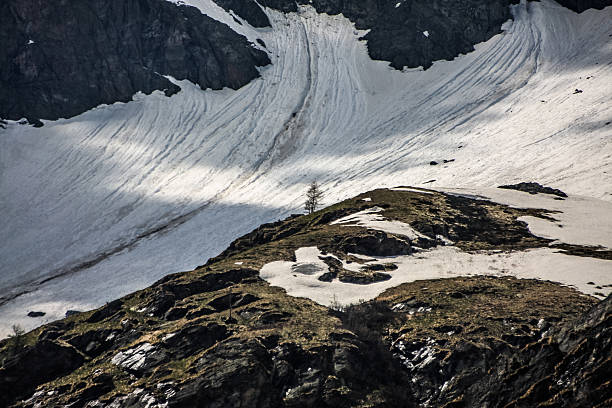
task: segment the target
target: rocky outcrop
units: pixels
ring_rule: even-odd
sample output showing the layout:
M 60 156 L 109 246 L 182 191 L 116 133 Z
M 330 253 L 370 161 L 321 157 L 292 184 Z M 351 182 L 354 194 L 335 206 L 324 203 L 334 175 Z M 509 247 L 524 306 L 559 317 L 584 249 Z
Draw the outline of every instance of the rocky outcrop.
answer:
M 0 5 L 0 118 L 17 120 L 24 117 L 33 123 L 41 119 L 54 119 L 77 115 L 100 104 L 130 101 L 135 93 L 140 91 L 148 94 L 156 90 L 164 91 L 167 96 L 178 92 L 179 87 L 163 76 L 168 75 L 178 79 L 187 79 L 205 88 L 219 89 L 226 87 L 237 89 L 259 76 L 256 67 L 270 63 L 267 54 L 254 48 L 248 41 L 225 25 L 204 15 L 195 7 L 179 6 L 164 0 L 95 0 L 84 2 L 25 0 L 7 0 Z
M 598 304 L 578 320 L 567 325 L 552 328 L 538 341 L 527 345 L 517 352 L 504 355 L 496 362 L 497 370 L 492 370 L 478 382 L 466 390 L 464 399 L 467 406 L 547 407 L 551 406 L 566 407 L 612 407 L 612 295 Z
M 241 0 L 215 0 L 215 2 L 226 10 L 234 13 L 241 18 L 249 22 L 254 27 L 261 28 L 271 26 L 270 21 L 264 11 L 258 4 L 257 2 Z
M 591 8 L 600 10 L 604 8 L 612 5 L 612 0 L 555 0 L 560 4 L 570 9 L 579 13 Z
M 509 5 L 519 1 L 507 0 L 484 1 L 480 0 L 458 1 L 392 0 L 376 1 L 312 0 L 259 0 L 258 4 L 286 12 L 297 11 L 297 4 L 312 5 L 318 12 L 335 15 L 342 14 L 355 23 L 357 29 L 370 30 L 363 38 L 367 40 L 369 54 L 373 59 L 389 61 L 394 68 L 401 69 L 405 67 L 430 67 L 434 61 L 451 59 L 460 54 L 472 51 L 474 44 L 485 41 L 501 31 L 502 24 L 511 18 Z M 232 10 L 255 26 L 267 25 L 259 10 L 253 6 L 255 1 L 220 0 L 216 2 L 227 10 Z
M 130 101 L 136 92 L 150 93 L 158 89 L 169 96 L 178 92 L 179 87 L 164 76 L 190 80 L 205 89 L 239 88 L 259 76 L 258 67 L 271 63 L 266 53 L 253 47 L 246 39 L 223 24 L 203 14 L 195 8 L 162 0 L 97 0 L 73 3 L 56 0 L 7 0 L 0 4 L 0 108 L 0 119 L 25 119 L 40 126 L 40 119 L 55 119 L 74 116 L 101 104 Z M 485 41 L 501 31 L 502 24 L 512 17 L 509 6 L 517 0 L 478 0 L 458 1 L 392 0 L 351 2 L 340 0 L 215 0 L 218 4 L 256 27 L 268 27 L 270 22 L 260 5 L 286 12 L 297 11 L 298 4 L 311 5 L 320 13 L 342 14 L 354 22 L 357 28 L 369 31 L 364 37 L 367 42 L 370 56 L 375 59 L 389 61 L 394 68 L 429 66 L 435 61 L 449 59 L 473 50 L 474 44 Z M 610 0 L 559 0 L 562 5 L 579 12 L 592 7 L 601 9 L 612 4 Z
M 504 189 L 509 189 L 526 192 L 533 195 L 540 193 L 545 194 L 554 195 L 561 198 L 567 198 L 567 194 L 560 190 L 549 187 L 542 186 L 541 184 L 533 182 L 522 182 L 517 184 L 511 185 L 502 185 L 497 188 Z
M 336 237 L 337 241 L 333 246 L 343 253 L 356 253 L 371 256 L 389 256 L 406 255 L 412 253 L 411 242 L 401 239 L 393 235 L 380 231 L 370 230 L 359 235 L 343 236 Z
M 392 324 L 388 340 L 394 356 L 401 364 L 409 379 L 408 386 L 417 406 L 462 407 L 608 407 L 612 402 L 612 296 L 594 306 L 578 319 L 560 322 L 554 311 L 556 305 L 552 303 L 545 307 L 541 302 L 537 316 L 527 309 L 519 313 L 520 303 L 527 304 L 547 297 L 548 289 L 543 282 L 528 290 L 522 281 L 510 282 L 510 287 L 505 286 L 506 282 L 484 278 L 477 282 L 459 279 L 448 286 L 443 282 L 427 281 L 419 285 L 432 293 L 421 295 L 408 285 L 390 290 L 381 296 L 386 302 L 356 307 L 353 319 L 366 325 L 373 320 L 395 321 L 408 311 L 413 318 L 402 325 Z M 455 307 L 460 308 L 462 316 L 452 317 Z M 473 306 L 480 310 L 471 319 L 466 316 L 476 311 Z M 579 301 L 582 310 L 590 303 Z M 499 314 L 490 307 L 505 309 Z M 415 320 L 429 323 L 415 325 Z
M 389 61 L 392 67 L 399 69 L 406 67 L 412 68 L 422 66 L 427 69 L 435 60 L 449 60 L 461 54 L 473 51 L 475 44 L 485 41 L 501 31 L 502 24 L 512 18 L 509 5 L 518 4 L 519 0 L 495 0 L 491 1 L 475 0 L 462 1 L 388 0 L 378 1 L 370 0 L 362 1 L 326 0 L 241 0 L 216 0 L 217 3 L 227 10 L 231 10 L 254 26 L 259 27 L 269 26 L 269 21 L 257 4 L 285 12 L 294 12 L 298 10 L 298 4 L 313 6 L 318 12 L 335 15 L 342 14 L 355 23 L 357 29 L 370 30 L 363 38 L 367 40 L 369 54 L 373 59 Z M 601 9 L 612 4 L 612 0 L 559 0 L 560 4 L 578 12 L 591 8 Z
M 31 346 L 26 346 L 21 350 L 16 350 L 13 356 L 7 359 L 0 368 L 0 406 L 6 406 L 17 397 L 23 397 L 32 393 L 36 386 L 53 379 L 67 374 L 83 364 L 84 358 L 72 347 L 54 341 L 42 340 Z
M 464 242 L 465 248 L 515 250 L 548 245 L 548 241 L 533 241 L 530 232 L 516 218 L 542 213 L 432 191 L 425 193 L 382 189 L 365 193 L 371 200 L 364 204 L 363 194 L 318 212 L 265 225 L 235 241 L 230 249 L 194 271 L 169 275 L 148 288 L 94 310 L 81 313 L 0 342 L 0 406 L 35 407 L 47 406 L 141 408 L 246 406 L 251 407 L 492 407 L 609 406 L 612 400 L 611 356 L 612 296 L 601 303 L 569 287 L 545 281 L 483 276 L 410 282 L 387 290 L 371 301 L 350 306 L 334 303 L 329 309 L 306 298 L 290 297 L 283 289 L 269 285 L 257 275 L 264 265 L 279 260 L 290 261 L 298 248 L 317 246 L 330 273 L 322 280 L 369 284 L 400 274 L 394 263 L 370 263 L 362 254 L 394 254 L 421 250 L 394 235 L 357 226 L 336 225 L 333 221 L 375 205 L 384 210 L 383 216 L 410 224 L 424 234 L 446 233 Z M 346 271 L 340 257 L 361 267 Z M 347 251 L 361 253 L 344 258 Z

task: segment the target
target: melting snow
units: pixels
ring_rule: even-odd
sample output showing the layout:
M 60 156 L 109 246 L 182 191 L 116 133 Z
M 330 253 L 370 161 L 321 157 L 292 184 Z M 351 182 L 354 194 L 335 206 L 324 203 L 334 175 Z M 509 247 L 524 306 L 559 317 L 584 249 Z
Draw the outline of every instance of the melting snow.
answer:
M 420 233 L 407 224 L 399 221 L 386 220 L 383 216 L 378 214 L 384 210 L 379 207 L 374 207 L 339 219 L 330 223 L 330 225 L 359 226 L 374 230 L 378 230 L 393 234 L 404 236 L 413 241 L 419 240 L 419 238 L 428 239 L 430 238 Z
M 537 208 L 551 211 L 550 217 L 557 221 L 551 221 L 536 217 L 526 216 L 519 219 L 528 223 L 530 231 L 535 235 L 569 244 L 592 246 L 601 246 L 612 250 L 612 202 L 585 197 L 572 195 L 560 201 L 557 196 L 546 194 L 531 194 L 524 192 L 495 188 L 460 188 L 440 188 L 443 191 L 475 199 L 488 200 L 518 208 Z
M 568 256 L 548 248 L 543 248 L 519 252 L 494 252 L 466 253 L 455 247 L 443 246 L 413 255 L 381 258 L 377 261 L 366 264 L 394 262 L 399 268 L 390 272 L 391 279 L 367 285 L 344 283 L 337 280 L 330 282 L 322 282 L 317 279 L 320 275 L 328 271 L 327 265 L 318 258 L 321 254 L 316 247 L 300 248 L 296 253 L 296 262 L 277 261 L 266 264 L 260 271 L 260 276 L 272 285 L 285 289 L 289 295 L 309 298 L 320 304 L 328 306 L 336 302 L 346 305 L 372 299 L 387 289 L 408 282 L 420 280 L 482 275 L 548 280 L 574 287 L 584 293 L 593 294 L 600 292 L 606 295 L 612 292 L 612 287 L 600 289 L 586 283 L 591 281 L 598 285 L 610 283 L 611 261 L 584 257 Z M 427 312 L 424 308 L 415 312 Z
M 411 188 L 407 187 L 393 187 L 388 190 L 395 191 L 414 192 L 422 194 L 434 194 L 431 192 L 426 190 L 420 189 Z

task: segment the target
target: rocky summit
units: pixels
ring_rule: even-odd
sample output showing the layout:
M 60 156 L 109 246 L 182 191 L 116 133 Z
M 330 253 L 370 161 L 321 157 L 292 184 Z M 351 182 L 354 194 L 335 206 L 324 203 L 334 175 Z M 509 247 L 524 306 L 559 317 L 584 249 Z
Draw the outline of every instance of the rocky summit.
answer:
M 533 235 L 520 217 L 550 218 L 553 214 L 543 209 L 520 209 L 473 197 L 412 188 L 373 190 L 309 215 L 297 215 L 259 228 L 233 242 L 224 252 L 195 270 L 167 276 L 150 287 L 89 312 L 79 313 L 1 342 L 0 405 L 20 407 L 548 407 L 609 407 L 612 401 L 612 296 L 600 301 L 570 287 L 543 280 L 518 279 L 506 271 L 490 276 L 471 276 L 413 281 L 410 270 L 405 281 L 361 302 L 343 303 L 334 299 L 325 305 L 304 297 L 290 296 L 291 291 L 264 281 L 264 271 L 272 265 L 290 265 L 300 260 L 305 248 L 317 248 L 319 259 L 311 260 L 311 270 L 296 266 L 289 275 L 321 273 L 318 286 L 324 290 L 330 285 L 352 285 L 354 292 L 387 281 L 373 278 L 378 273 L 393 278 L 404 271 L 406 261 L 424 259 L 429 252 L 452 246 L 465 254 L 526 253 L 552 247 L 567 252 L 567 257 L 601 257 L 597 248 L 565 246 Z M 358 224 L 373 214 L 379 215 L 369 227 Z M 318 260 L 327 267 L 315 272 Z

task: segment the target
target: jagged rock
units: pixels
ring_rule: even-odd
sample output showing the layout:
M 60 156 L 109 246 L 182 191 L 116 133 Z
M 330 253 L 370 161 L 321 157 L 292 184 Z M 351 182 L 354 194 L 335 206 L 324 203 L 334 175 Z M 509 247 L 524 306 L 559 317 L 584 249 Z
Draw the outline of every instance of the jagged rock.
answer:
M 237 15 L 248 22 L 255 27 L 261 28 L 270 26 L 270 22 L 267 16 L 256 2 L 240 0 L 215 0 L 215 2 L 228 11 L 232 11 Z
M 164 316 L 164 320 L 172 321 L 180 319 L 184 317 L 185 317 L 188 312 L 189 309 L 185 307 L 176 307 L 169 309 Z
M 327 272 L 325 273 L 324 273 L 317 278 L 319 281 L 326 282 L 331 282 L 337 277 L 337 273 L 331 272 Z
M 208 348 L 230 336 L 226 326 L 213 323 L 204 326 L 189 326 L 182 329 L 180 331 L 169 336 L 163 341 L 163 346 L 172 354 L 174 358 L 182 358 Z
M 92 381 L 95 383 L 82 389 L 77 392 L 70 398 L 68 407 L 73 408 L 81 407 L 90 401 L 94 400 L 111 391 L 114 389 L 114 383 L 111 376 L 107 374 L 97 375 Z M 96 406 L 94 404 L 87 406 Z
M 338 241 L 337 248 L 344 253 L 356 253 L 371 256 L 393 256 L 410 254 L 413 251 L 409 242 L 381 231 L 370 231 L 359 236 L 338 237 Z
M 148 392 L 141 388 L 138 388 L 126 395 L 122 395 L 114 399 L 109 403 L 103 403 L 99 401 L 90 402 L 87 406 L 87 408 L 119 408 L 123 407 L 136 408 L 167 408 L 167 404 L 157 399 L 152 393 Z M 164 391 L 169 395 L 173 395 L 174 390 L 170 387 Z
M 326 256 L 322 257 L 318 257 L 328 266 L 329 271 L 324 273 L 317 278 L 319 281 L 326 282 L 332 282 L 339 274 L 343 272 L 344 269 L 341 261 L 333 256 Z
M 257 320 L 259 325 L 268 325 L 284 321 L 292 315 L 286 312 L 280 312 L 268 311 L 261 314 Z
M 154 346 L 150 343 L 144 343 L 136 347 L 117 353 L 111 360 L 112 363 L 125 369 L 130 372 L 141 375 L 147 372 L 159 364 L 168 360 L 168 353 Z
M 397 270 L 398 268 L 396 264 L 392 263 L 385 263 L 383 264 L 367 264 L 360 268 L 360 270 L 367 272 L 380 271 L 390 271 Z
M 518 2 L 513 0 L 494 0 L 485 2 L 477 0 L 461 1 L 409 1 L 399 2 L 395 0 L 350 2 L 339 0 L 259 0 L 258 4 L 286 12 L 298 11 L 297 4 L 311 5 L 319 12 L 333 15 L 342 14 L 353 22 L 358 29 L 370 30 L 363 38 L 368 41 L 368 52 L 373 59 L 389 61 L 394 68 L 401 69 L 406 66 L 411 67 L 430 67 L 433 61 L 453 58 L 460 54 L 472 51 L 474 44 L 485 41 L 501 31 L 501 25 L 511 17 L 509 5 Z M 227 10 L 231 9 L 255 26 L 267 25 L 256 5 L 255 0 L 222 0 L 217 2 Z
M 245 279 L 258 275 L 258 271 L 246 268 L 232 269 L 221 273 L 207 274 L 198 279 L 186 283 L 182 283 L 171 276 L 164 278 L 152 286 L 157 293 L 143 310 L 157 317 L 164 316 L 169 309 L 178 301 L 185 299 L 196 294 L 220 290 L 228 287 Z
M 612 387 L 610 383 L 612 368 L 612 297 L 608 297 L 579 320 L 555 329 L 552 334 L 515 352 L 503 352 L 494 364 L 499 369 L 490 372 L 466 390 L 461 391 L 466 394 L 461 398 L 466 406 L 474 406 L 485 405 L 493 407 L 511 406 L 516 407 L 571 406 L 593 406 L 604 407 L 612 403 Z
M 54 119 L 74 116 L 101 104 L 130 101 L 136 92 L 150 93 L 155 90 L 164 91 L 168 96 L 177 93 L 180 89 L 162 75 L 170 75 L 178 79 L 188 79 L 204 88 L 220 89 L 224 87 L 239 88 L 260 75 L 255 67 L 270 64 L 267 54 L 252 47 L 247 40 L 223 24 L 203 14 L 194 7 L 176 5 L 164 0 L 96 0 L 72 3 L 62 1 L 8 0 L 0 3 L 0 90 L 0 118 L 19 120 L 24 117 L 35 124 L 40 119 Z
M 111 302 L 99 309 L 94 312 L 87 320 L 90 323 L 96 323 L 108 318 L 114 315 L 120 311 L 123 304 L 121 300 L 116 300 Z
M 93 357 L 97 356 L 112 346 L 117 336 L 117 331 L 110 329 L 101 329 L 99 330 L 91 330 L 71 338 L 67 342 L 83 353 Z
M 339 281 L 346 283 L 359 284 L 365 285 L 388 280 L 392 278 L 390 274 L 379 272 L 370 272 L 366 273 L 362 272 L 354 272 L 346 272 L 338 276 Z
M 591 8 L 599 9 L 600 10 L 604 8 L 612 5 L 612 0 L 557 0 L 558 3 L 570 9 L 579 13 Z
M 234 340 L 222 343 L 212 349 L 194 363 L 194 368 L 197 368 L 201 375 L 185 384 L 181 388 L 168 402 L 169 407 L 202 406 L 246 406 L 253 407 L 278 406 L 279 394 L 273 392 L 272 381 L 272 362 L 265 347 L 256 340 L 245 342 Z M 213 370 L 201 368 L 205 367 L 217 367 Z
M 530 194 L 538 194 L 538 193 L 554 195 L 559 196 L 557 197 L 567 198 L 567 194 L 560 190 L 549 187 L 545 187 L 537 183 L 533 182 L 522 182 L 517 184 L 511 185 L 504 185 L 497 187 L 503 189 L 511 189 L 526 192 Z
M 0 393 L 0 406 L 7 406 L 18 397 L 22 398 L 32 393 L 36 386 L 51 380 L 59 376 L 66 375 L 78 367 L 84 362 L 84 358 L 72 347 L 66 346 L 50 340 L 42 340 L 37 342 L 32 346 L 28 346 L 3 364 L 0 370 Z
M 229 309 L 231 304 L 231 307 L 235 308 L 247 305 L 256 301 L 260 299 L 258 297 L 248 293 L 244 294 L 238 293 L 228 294 L 216 298 L 207 304 L 212 307 L 217 311 L 223 311 Z
M 67 310 L 65 314 L 65 317 L 69 317 L 83 312 L 80 311 L 78 310 Z

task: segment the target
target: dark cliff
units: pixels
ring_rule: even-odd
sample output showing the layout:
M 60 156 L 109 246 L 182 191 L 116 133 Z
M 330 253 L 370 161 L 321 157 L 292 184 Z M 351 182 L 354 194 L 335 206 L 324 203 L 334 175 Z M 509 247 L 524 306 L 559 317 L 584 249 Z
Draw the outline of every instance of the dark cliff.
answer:
M 100 104 L 129 101 L 136 92 L 150 93 L 156 89 L 171 95 L 179 90 L 164 75 L 190 80 L 204 88 L 241 87 L 259 75 L 256 67 L 271 63 L 266 53 L 256 49 L 243 37 L 221 23 L 188 6 L 178 6 L 165 0 L 122 0 L 75 2 L 63 0 L 7 0 L 0 4 L 0 106 L 0 118 L 17 120 L 24 117 L 35 124 L 40 119 L 54 119 L 74 116 Z M 346 15 L 359 29 L 370 30 L 365 36 L 370 56 L 375 59 L 388 61 L 396 68 L 423 66 L 427 68 L 436 60 L 450 59 L 473 50 L 474 44 L 485 41 L 501 31 L 501 25 L 512 17 L 509 6 L 518 0 L 366 0 L 356 1 L 334 0 L 214 0 L 221 6 L 234 12 L 256 27 L 268 27 L 270 22 L 260 5 L 286 12 L 298 11 L 298 4 L 309 4 L 322 13 Z M 612 4 L 612 0 L 559 0 L 562 5 L 579 12 L 592 7 L 601 9 Z
M 555 0 L 560 4 L 576 12 L 580 13 L 587 10 L 592 8 L 600 10 L 604 8 L 612 5 L 612 0 Z
M 227 10 L 232 10 L 238 15 L 257 27 L 269 26 L 269 21 L 257 3 L 267 7 L 285 12 L 296 12 L 299 4 L 313 6 L 319 13 L 342 14 L 355 23 L 357 29 L 370 30 L 363 38 L 368 41 L 369 54 L 373 59 L 389 61 L 394 68 L 401 69 L 405 67 L 430 67 L 435 60 L 449 60 L 461 54 L 473 51 L 475 44 L 485 41 L 501 31 L 502 24 L 512 18 L 510 5 L 519 3 L 519 0 L 468 0 L 464 1 L 426 0 L 296 0 L 216 0 L 216 2 Z M 612 4 L 612 0 L 559 0 L 560 4 L 578 12 L 591 8 L 601 9 Z
M 74 116 L 100 104 L 129 101 L 136 92 L 150 93 L 160 89 L 168 95 L 178 92 L 178 88 L 162 75 L 169 75 L 178 79 L 187 79 L 205 88 L 219 89 L 223 87 L 239 88 L 259 75 L 256 67 L 270 63 L 267 54 L 253 48 L 249 42 L 226 26 L 204 15 L 197 8 L 176 5 L 164 0 L 105 0 L 75 1 L 9 0 L 0 3 L 0 118 L 16 120 L 24 117 L 31 121 Z
M 333 0 L 301 0 L 297 3 L 312 5 L 319 13 L 342 14 L 355 23 L 358 29 L 371 31 L 363 37 L 368 41 L 368 50 L 373 59 L 389 61 L 393 67 L 400 69 L 404 67 L 430 67 L 433 61 L 453 58 L 460 54 L 472 51 L 474 44 L 485 41 L 501 31 L 501 25 L 511 18 L 510 5 L 513 0 L 470 0 L 466 1 L 416 0 L 369 0 L 355 1 Z M 219 4 L 228 10 L 232 9 L 238 15 L 257 26 L 263 26 L 269 24 L 253 1 L 225 0 L 217 0 Z M 297 11 L 297 5 L 295 1 L 283 0 L 261 0 L 259 4 L 285 12 Z

